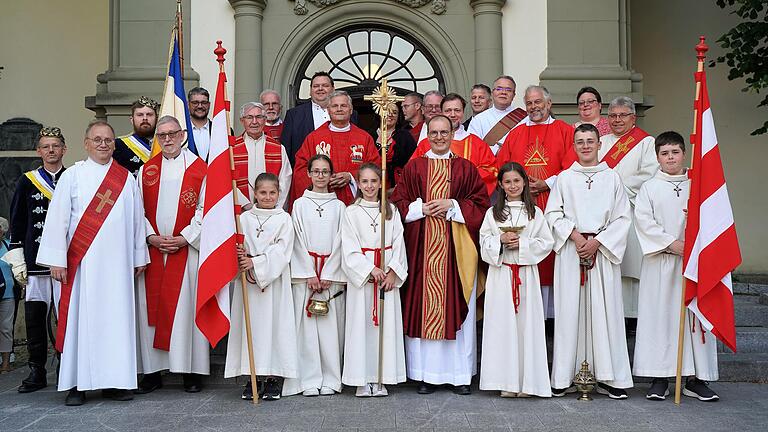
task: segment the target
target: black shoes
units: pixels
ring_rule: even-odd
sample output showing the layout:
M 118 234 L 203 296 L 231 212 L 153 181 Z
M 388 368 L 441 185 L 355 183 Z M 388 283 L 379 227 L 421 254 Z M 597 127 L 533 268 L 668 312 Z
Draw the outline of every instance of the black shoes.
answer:
M 201 376 L 197 374 L 193 374 L 183 374 L 183 387 L 185 392 L 192 393 L 196 393 L 202 391 Z
M 436 390 L 436 386 L 425 382 L 421 382 L 419 385 L 418 390 L 418 394 L 431 394 L 435 392 Z
M 133 391 L 129 390 L 121 389 L 109 388 L 111 389 L 102 389 L 102 397 L 110 399 L 116 401 L 129 401 L 134 399 L 134 395 Z
M 714 402 L 719 400 L 719 396 L 707 386 L 706 382 L 693 377 L 687 380 L 682 392 L 684 395 L 697 398 L 701 401 Z
M 266 380 L 263 394 L 262 399 L 268 401 L 279 400 L 281 396 L 281 387 L 280 383 L 277 378 L 271 377 Z
M 79 391 L 75 388 L 71 388 L 65 399 L 65 406 L 80 406 L 84 404 L 86 399 L 85 391 Z
M 47 385 L 47 379 L 46 377 L 47 373 L 45 369 L 37 366 L 30 366 L 30 372 L 28 376 L 23 380 L 21 385 L 17 388 L 19 393 L 28 393 L 36 391 L 45 388 Z
M 562 397 L 568 394 L 574 393 L 578 390 L 576 388 L 572 383 L 568 388 L 564 388 L 560 389 L 556 388 L 551 388 L 552 396 L 555 397 Z
M 162 388 L 162 380 L 160 372 L 153 372 L 155 373 L 145 374 L 138 387 L 134 392 L 136 394 L 146 394 Z
M 598 383 L 596 389 L 595 389 L 598 394 L 606 395 L 613 399 L 619 400 L 629 398 L 625 390 L 609 386 L 603 383 Z
M 246 400 L 253 400 L 253 394 L 251 382 L 252 381 L 248 380 L 245 385 L 243 392 L 242 391 L 241 399 Z M 257 385 L 258 387 L 258 382 Z
M 668 386 L 669 384 L 667 378 L 654 378 L 648 391 L 646 394 L 646 399 L 650 400 L 663 401 L 669 394 Z
M 458 395 L 470 395 L 471 393 L 471 389 L 469 385 L 461 385 L 457 386 L 454 386 L 454 393 Z

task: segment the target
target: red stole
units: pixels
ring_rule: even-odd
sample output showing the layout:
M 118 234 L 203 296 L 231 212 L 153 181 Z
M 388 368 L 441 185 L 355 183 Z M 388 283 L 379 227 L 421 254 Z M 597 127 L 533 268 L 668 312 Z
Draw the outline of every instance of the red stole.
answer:
M 232 149 L 234 164 L 234 174 L 237 187 L 245 197 L 250 199 L 250 195 L 248 187 L 248 153 L 244 138 L 245 133 L 235 139 Z M 265 167 L 266 171 L 279 177 L 282 166 L 282 145 L 271 137 L 265 134 L 265 144 L 264 153 Z
M 110 167 L 96 192 L 79 221 L 67 251 L 67 279 L 62 283 L 56 339 L 56 348 L 58 352 L 63 352 L 72 287 L 73 282 L 81 262 L 120 195 L 122 191 L 128 176 L 128 171 L 113 160 Z
M 613 146 L 604 156 L 602 160 L 607 163 L 610 168 L 615 168 L 622 159 L 638 144 L 645 138 L 649 136 L 649 134 L 640 128 L 635 126 L 630 132 L 619 138 Z
M 186 270 L 188 254 L 188 245 L 167 256 L 167 260 L 163 264 L 163 253 L 157 248 L 149 247 L 150 263 L 146 268 L 145 281 L 148 321 L 149 325 L 155 326 L 154 347 L 166 351 L 170 349 L 170 338 L 181 288 Z M 182 229 L 188 225 L 195 213 L 202 183 L 206 173 L 206 165 L 201 159 L 197 158 L 185 171 L 182 181 L 173 236 L 179 236 Z M 156 218 L 157 206 L 160 187 L 160 178 L 162 166 L 162 153 L 151 158 L 143 167 L 142 184 L 146 216 L 155 231 L 158 232 Z

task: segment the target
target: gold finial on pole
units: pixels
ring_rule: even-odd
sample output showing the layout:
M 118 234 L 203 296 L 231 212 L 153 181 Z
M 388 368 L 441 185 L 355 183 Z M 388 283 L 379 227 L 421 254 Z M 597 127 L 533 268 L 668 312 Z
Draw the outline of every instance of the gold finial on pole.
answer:
M 387 118 L 390 112 L 396 111 L 396 102 L 404 101 L 404 97 L 397 96 L 394 90 L 388 86 L 386 78 L 384 78 L 378 87 L 376 87 L 372 94 L 364 96 L 364 100 L 372 102 L 374 110 L 380 117 L 380 129 L 379 140 L 381 144 L 381 164 L 382 171 L 380 212 L 381 218 L 381 238 L 380 251 L 382 259 L 380 260 L 381 270 L 385 272 L 386 264 L 385 254 L 386 248 L 386 232 L 385 227 L 388 202 L 387 201 L 387 155 L 389 144 L 389 137 L 387 129 Z M 382 328 L 384 324 L 384 304 L 385 292 L 381 286 L 378 294 L 380 299 L 379 304 L 379 348 L 378 371 L 378 384 L 382 386 L 383 360 L 383 346 L 384 344 Z

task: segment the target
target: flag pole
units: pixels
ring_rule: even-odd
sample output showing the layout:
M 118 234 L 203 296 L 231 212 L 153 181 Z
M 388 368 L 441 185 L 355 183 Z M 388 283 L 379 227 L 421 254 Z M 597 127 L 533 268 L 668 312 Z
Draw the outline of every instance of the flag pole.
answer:
M 380 268 L 386 275 L 386 262 L 385 258 L 386 246 L 386 231 L 385 227 L 388 202 L 387 189 L 387 155 L 389 142 L 388 138 L 387 127 L 388 110 L 386 106 L 380 115 L 381 119 L 380 125 L 381 157 L 381 166 L 382 170 L 380 211 L 381 223 L 381 234 L 380 243 L 381 251 Z M 382 385 L 383 375 L 384 321 L 384 307 L 385 293 L 383 283 L 380 285 L 379 300 L 379 315 L 378 366 L 378 371 L 377 380 L 380 387 Z M 385 89 L 387 88 L 387 79 L 383 78 L 380 86 Z
M 246 273 L 240 270 L 240 279 L 243 301 L 244 314 L 248 352 L 250 375 L 253 398 L 253 404 L 258 404 L 260 399 L 257 388 L 257 384 L 254 361 L 254 348 L 253 348 L 249 301 L 246 278 Z M 218 47 L 214 50 L 219 64 L 220 73 L 224 71 L 224 55 L 227 51 L 222 46 L 222 41 L 218 40 L 217 43 Z M 242 230 L 239 218 L 236 214 L 235 221 L 235 226 L 238 240 L 242 235 Z M 233 201 L 237 203 L 237 190 L 236 181 L 233 177 L 232 182 L 232 187 Z M 234 173 L 234 159 L 231 145 L 228 146 L 230 164 L 230 168 Z M 227 134 L 229 136 L 231 129 L 228 109 L 225 116 L 226 120 Z M 224 99 L 227 100 L 226 91 L 226 86 L 224 86 Z
M 184 78 L 184 62 L 183 39 L 182 14 L 182 7 L 181 0 L 177 0 L 176 25 L 178 32 L 177 34 L 179 46 L 180 70 L 180 74 L 183 81 Z
M 680 310 L 680 318 L 678 340 L 677 361 L 675 385 L 675 396 L 674 401 L 676 405 L 680 405 L 681 398 L 682 376 L 682 366 L 684 347 L 685 324 L 686 308 L 685 300 L 686 296 L 686 279 L 684 275 L 681 277 L 682 283 Z M 699 126 L 698 121 L 700 115 L 699 110 L 700 106 L 699 102 L 701 95 L 701 82 L 697 77 L 696 82 L 694 109 L 693 131 L 691 135 L 691 154 L 693 154 L 693 147 L 699 138 L 697 132 Z M 697 52 L 697 73 L 701 74 L 704 70 L 704 62 L 708 48 L 704 36 L 700 36 L 700 41 L 695 48 Z M 690 168 L 693 168 L 693 159 L 692 157 Z M 683 259 L 683 270 L 684 272 L 685 259 Z

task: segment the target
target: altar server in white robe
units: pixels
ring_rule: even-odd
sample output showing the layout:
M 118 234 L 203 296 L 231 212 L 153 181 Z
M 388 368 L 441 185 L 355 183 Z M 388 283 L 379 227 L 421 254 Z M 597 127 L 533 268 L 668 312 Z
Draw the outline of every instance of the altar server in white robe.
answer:
M 149 245 L 151 262 L 143 276 L 137 279 L 138 370 L 144 375 L 135 393 L 140 394 L 148 393 L 162 387 L 161 371 L 166 370 L 176 373 L 183 373 L 183 387 L 186 392 L 198 392 L 201 388 L 201 375 L 209 375 L 209 343 L 195 324 L 195 308 L 197 291 L 198 245 L 201 223 L 202 209 L 198 203 L 206 172 L 205 162 L 189 150 L 182 148 L 186 133 L 173 116 L 163 116 L 158 121 L 155 136 L 161 146 L 161 153 L 153 157 L 142 166 L 137 177 L 145 208 L 147 239 Z
M 107 122 L 98 120 L 89 124 L 85 134 L 85 148 L 89 157 L 64 172 L 59 181 L 50 204 L 37 259 L 37 264 L 51 267 L 51 276 L 62 284 L 58 309 L 57 350 L 62 352 L 58 384 L 59 391 L 69 390 L 65 403 L 69 405 L 82 405 L 85 401 L 85 390 L 104 389 L 103 396 L 118 400 L 129 400 L 134 397 L 129 390 L 137 387 L 135 303 L 135 276 L 143 271 L 149 259 L 147 250 L 142 202 L 134 177 L 112 159 L 115 146 L 113 129 Z
M 542 211 L 536 206 L 530 191 L 528 177 L 523 167 L 514 161 L 501 166 L 498 176 L 497 202 L 487 211 L 480 232 L 480 245 L 481 257 L 489 266 L 486 283 L 480 378 L 480 390 L 501 390 L 501 397 L 551 396 L 542 300 L 537 264 L 549 255 L 554 244 L 552 234 Z
M 625 389 L 633 386 L 626 341 L 622 300 L 620 263 L 625 250 L 627 233 L 630 227 L 630 206 L 619 175 L 602 162 L 598 163 L 597 152 L 600 146 L 598 129 L 590 124 L 583 124 L 576 128 L 574 135 L 575 149 L 579 160 L 559 175 L 557 183 L 549 199 L 545 215 L 553 231 L 556 254 L 554 280 L 555 304 L 555 332 L 551 381 L 553 397 L 575 391 L 571 384 L 583 361 L 587 360 L 598 382 L 597 392 L 615 399 L 627 398 Z
M 659 168 L 654 148 L 654 137 L 637 126 L 635 105 L 631 98 L 621 96 L 610 101 L 608 117 L 611 133 L 601 136 L 601 147 L 598 153 L 599 160 L 605 162 L 620 175 L 630 202 L 632 212 L 631 217 L 634 224 L 634 206 L 636 197 L 643 183 L 652 178 Z M 626 249 L 621 265 L 625 317 L 637 319 L 640 269 L 643 254 L 638 241 L 635 228 L 631 227 L 628 235 Z
M 342 223 L 343 268 L 348 278 L 346 329 L 344 353 L 344 368 L 342 380 L 345 385 L 357 386 L 356 397 L 387 396 L 388 392 L 384 384 L 393 385 L 406 381 L 406 370 L 402 315 L 399 290 L 407 276 L 408 267 L 403 236 L 404 229 L 397 210 L 391 203 L 385 217 L 385 245 L 383 253 L 381 249 L 380 200 L 382 171 L 378 166 L 373 164 L 363 164 L 358 171 L 358 196 L 355 202 L 346 209 Z M 379 339 L 381 331 L 383 339 L 381 374 L 381 385 L 378 384 L 379 370 Z M 383 310 L 379 317 L 381 297 L 380 289 L 384 289 Z M 381 259 L 386 263 L 385 270 L 380 270 Z
M 344 342 L 344 322 L 345 306 L 344 285 L 345 279 L 341 266 L 341 247 L 340 226 L 345 206 L 328 187 L 333 170 L 330 158 L 322 154 L 317 154 L 308 160 L 308 174 L 312 182 L 311 189 L 306 190 L 293 204 L 292 216 L 295 233 L 294 247 L 291 262 L 291 273 L 298 344 L 298 379 L 285 379 L 283 394 L 289 395 L 301 393 L 306 396 L 331 395 L 342 390 L 342 353 Z M 329 312 L 325 315 L 312 314 L 309 307 L 313 299 L 327 302 Z
M 278 400 L 281 395 L 280 383 L 277 377 L 297 378 L 297 343 L 290 270 L 289 265 L 293 250 L 294 230 L 290 215 L 281 208 L 277 207 L 280 193 L 277 175 L 262 172 L 256 179 L 254 188 L 256 205 L 239 217 L 245 242 L 244 248 L 240 250 L 240 269 L 246 273 L 255 369 L 255 375 L 266 376 L 262 398 L 266 400 Z M 243 294 L 238 279 L 233 292 L 230 331 L 228 342 L 225 369 L 225 378 L 250 375 L 249 358 L 245 327 Z M 242 398 L 248 400 L 253 398 L 250 380 L 243 391 Z
M 658 135 L 655 146 L 661 170 L 642 186 L 635 202 L 635 227 L 644 254 L 640 282 L 638 320 L 633 369 L 634 375 L 654 378 L 646 396 L 650 400 L 664 400 L 668 393 L 668 378 L 676 375 L 682 287 L 682 270 L 687 201 L 690 193 L 690 182 L 683 165 L 685 154 L 685 142 L 680 134 L 670 131 Z M 690 376 L 682 393 L 706 401 L 714 401 L 720 397 L 703 382 L 718 380 L 717 351 L 716 340 L 712 333 L 704 331 L 700 323 L 692 313 L 687 311 L 685 321 L 682 376 Z

